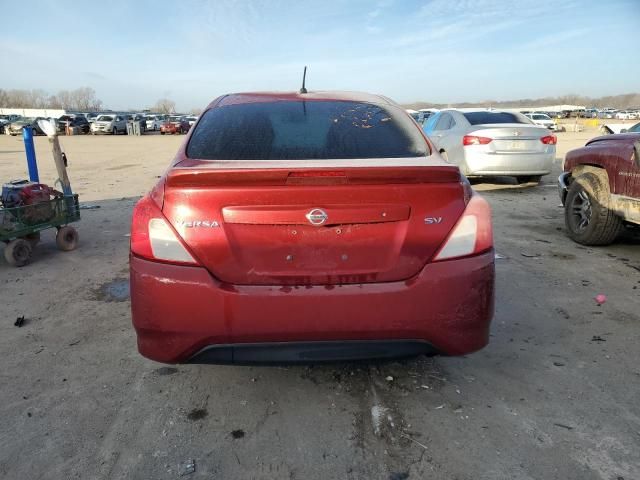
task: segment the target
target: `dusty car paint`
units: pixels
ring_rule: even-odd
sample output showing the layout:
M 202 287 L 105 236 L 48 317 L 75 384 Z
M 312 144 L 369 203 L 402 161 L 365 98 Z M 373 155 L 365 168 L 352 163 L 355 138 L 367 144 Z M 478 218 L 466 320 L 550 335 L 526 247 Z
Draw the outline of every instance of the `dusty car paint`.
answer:
M 640 134 L 633 133 L 597 137 L 591 140 L 583 148 L 575 149 L 567 153 L 564 164 L 564 171 L 576 177 L 582 173 L 591 171 L 607 177 L 611 194 L 610 199 L 610 208 L 626 220 L 635 223 L 640 223 L 640 161 L 637 157 L 640 143 Z
M 187 362 L 207 349 L 227 345 L 269 344 L 279 345 L 300 342 L 414 341 L 427 343 L 440 353 L 456 355 L 472 352 L 486 346 L 494 307 L 494 255 L 488 203 L 473 193 L 457 167 L 445 163 L 437 154 L 408 158 L 341 159 L 317 161 L 257 160 L 243 161 L 203 160 L 185 155 L 198 124 L 189 132 L 168 171 L 136 207 L 132 224 L 131 281 L 132 313 L 140 353 L 149 358 L 166 363 Z M 353 100 L 391 102 L 384 98 L 348 93 L 242 94 L 218 98 L 210 106 L 293 100 L 300 101 Z M 437 258 L 463 217 L 477 214 L 482 232 L 469 254 L 445 259 Z M 147 219 L 163 218 L 168 234 L 176 238 L 185 255 L 175 262 L 156 258 L 147 245 Z M 427 151 L 432 148 L 421 129 L 411 122 Z

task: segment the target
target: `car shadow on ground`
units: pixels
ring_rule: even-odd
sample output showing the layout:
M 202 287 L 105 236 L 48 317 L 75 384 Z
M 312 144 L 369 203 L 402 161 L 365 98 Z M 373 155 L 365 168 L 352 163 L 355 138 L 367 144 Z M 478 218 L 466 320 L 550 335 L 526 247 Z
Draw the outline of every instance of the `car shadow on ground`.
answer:
M 518 183 L 515 177 L 505 176 L 499 176 L 495 177 L 487 177 L 469 178 L 469 182 L 475 190 L 480 192 L 491 191 L 506 191 L 513 190 L 517 191 L 528 190 L 538 187 L 543 187 L 547 188 L 553 184 L 548 181 L 549 176 L 543 177 L 540 183 L 532 182 L 522 183 Z

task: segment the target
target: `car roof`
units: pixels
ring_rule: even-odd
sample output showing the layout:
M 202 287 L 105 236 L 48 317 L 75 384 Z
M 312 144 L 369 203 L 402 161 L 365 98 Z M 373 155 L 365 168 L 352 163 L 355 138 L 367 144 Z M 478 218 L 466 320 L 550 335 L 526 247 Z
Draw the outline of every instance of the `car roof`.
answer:
M 309 91 L 308 93 L 290 92 L 255 92 L 235 93 L 223 96 L 213 101 L 208 107 L 222 106 L 253 103 L 261 103 L 278 101 L 347 101 L 364 102 L 378 104 L 398 105 L 388 98 L 381 95 L 377 95 L 360 92 L 346 91 Z

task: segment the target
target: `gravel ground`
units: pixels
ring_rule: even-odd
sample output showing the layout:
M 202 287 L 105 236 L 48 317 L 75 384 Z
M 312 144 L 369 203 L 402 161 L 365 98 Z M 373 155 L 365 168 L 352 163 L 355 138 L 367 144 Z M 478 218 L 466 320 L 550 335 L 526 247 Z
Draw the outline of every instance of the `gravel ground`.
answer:
M 71 182 L 85 204 L 101 208 L 82 211 L 80 248 L 70 254 L 56 251 L 53 233 L 45 232 L 31 265 L 17 270 L 0 261 L 0 355 L 0 477 L 8 479 L 171 479 L 180 477 L 218 479 L 504 479 L 640 480 L 640 237 L 633 234 L 606 248 L 584 248 L 567 239 L 555 186 L 561 158 L 567 150 L 581 145 L 595 132 L 559 133 L 558 164 L 540 186 L 519 186 L 504 178 L 475 184 L 494 209 L 497 259 L 497 301 L 490 345 L 480 352 L 462 358 L 418 358 L 400 362 L 283 367 L 163 366 L 138 355 L 130 319 L 127 280 L 128 227 L 132 206 L 164 170 L 183 137 L 151 135 L 140 137 L 71 137 L 61 139 L 69 158 Z M 23 148 L 20 138 L 0 136 L 0 169 L 3 181 L 26 176 Z M 55 176 L 46 138 L 35 139 L 43 182 Z M 598 307 L 593 296 L 606 293 L 609 301 Z M 13 321 L 24 314 L 26 324 L 16 329 Z

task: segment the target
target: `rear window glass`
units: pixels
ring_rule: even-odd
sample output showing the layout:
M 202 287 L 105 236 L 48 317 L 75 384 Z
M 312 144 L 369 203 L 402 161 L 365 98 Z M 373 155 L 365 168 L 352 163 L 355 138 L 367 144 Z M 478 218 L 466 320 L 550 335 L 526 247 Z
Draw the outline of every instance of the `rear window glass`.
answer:
M 515 113 L 503 112 L 486 112 L 469 112 L 463 114 L 471 125 L 488 124 L 515 123 L 531 123 L 527 118 L 522 115 L 519 115 Z
M 317 159 L 390 158 L 425 156 L 429 151 L 426 142 L 408 115 L 399 108 L 358 102 L 338 101 L 279 101 L 275 102 L 229 105 L 209 110 L 200 119 L 187 147 L 187 157 L 215 160 L 292 160 Z

